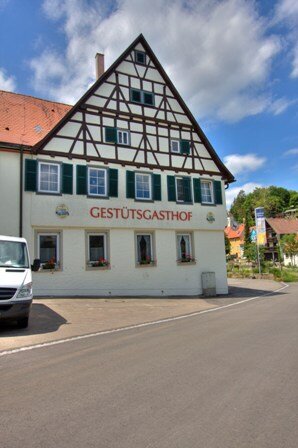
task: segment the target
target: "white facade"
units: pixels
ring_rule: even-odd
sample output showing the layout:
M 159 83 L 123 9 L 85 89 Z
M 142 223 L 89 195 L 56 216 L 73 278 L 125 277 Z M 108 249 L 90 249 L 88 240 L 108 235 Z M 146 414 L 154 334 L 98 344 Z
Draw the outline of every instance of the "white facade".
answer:
M 47 296 L 149 296 L 198 295 L 202 293 L 201 272 L 215 272 L 217 294 L 228 293 L 225 262 L 224 229 L 226 224 L 225 185 L 230 174 L 223 166 L 200 130 L 196 128 L 191 115 L 183 106 L 172 86 L 162 73 L 146 43 L 140 38 L 86 95 L 79 104 L 31 154 L 26 153 L 24 162 L 23 217 L 22 222 L 23 236 L 27 239 L 32 259 L 44 257 L 47 252 L 46 239 L 50 237 L 56 243 L 54 267 L 46 269 L 50 262 L 43 261 L 43 269 L 34 274 L 34 295 Z M 0 234 L 19 235 L 19 182 L 20 159 L 18 153 L 0 152 L 0 220 Z M 42 179 L 49 179 L 49 173 L 43 174 L 41 169 L 50 170 L 54 165 L 52 177 L 55 192 L 39 190 L 52 188 Z M 107 263 L 98 265 L 90 259 L 92 250 L 102 254 Z M 146 55 L 145 64 L 135 64 L 135 49 Z M 140 105 L 132 101 L 132 89 L 140 90 Z M 127 172 L 133 173 L 134 197 L 129 192 L 129 180 Z M 110 181 L 112 169 L 118 186 L 112 194 Z M 64 187 L 64 164 L 67 164 L 71 173 Z M 96 196 L 91 191 L 101 191 L 105 184 L 106 196 Z M 110 129 L 115 142 L 107 141 L 106 127 Z M 119 136 L 119 131 L 127 131 L 128 140 L 123 145 L 123 135 Z M 145 185 L 136 181 L 138 172 L 144 176 Z M 146 93 L 153 94 L 146 99 L 155 105 L 146 105 L 143 100 Z M 148 198 L 138 199 L 137 194 L 148 194 Z M 104 247 L 90 247 L 91 241 Z M 147 252 L 151 262 L 143 262 Z M 27 160 L 38 161 L 29 166 Z M 172 147 L 172 139 L 179 143 Z M 55 184 L 57 171 L 59 185 Z M 36 185 L 31 179 L 36 175 Z M 91 179 L 91 168 L 95 177 Z M 82 172 L 86 176 L 82 182 Z

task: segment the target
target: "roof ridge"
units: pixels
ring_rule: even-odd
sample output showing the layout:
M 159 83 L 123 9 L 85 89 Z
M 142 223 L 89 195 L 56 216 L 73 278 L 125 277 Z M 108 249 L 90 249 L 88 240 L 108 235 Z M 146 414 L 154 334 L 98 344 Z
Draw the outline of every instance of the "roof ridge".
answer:
M 52 100 L 41 98 L 31 95 L 19 93 L 17 92 L 13 92 L 7 91 L 0 89 L 0 94 L 1 92 L 10 94 L 15 95 L 23 96 L 35 99 L 42 101 L 44 101 L 52 103 L 59 104 L 71 107 L 73 107 L 73 105 L 65 103 Z

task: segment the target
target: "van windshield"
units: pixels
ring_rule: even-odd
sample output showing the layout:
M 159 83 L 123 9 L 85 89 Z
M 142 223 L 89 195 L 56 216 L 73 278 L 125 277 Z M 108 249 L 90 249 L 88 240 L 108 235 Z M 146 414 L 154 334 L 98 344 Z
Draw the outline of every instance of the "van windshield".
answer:
M 28 268 L 29 264 L 28 256 L 26 244 L 22 242 L 5 241 L 1 240 L 0 243 L 0 267 Z

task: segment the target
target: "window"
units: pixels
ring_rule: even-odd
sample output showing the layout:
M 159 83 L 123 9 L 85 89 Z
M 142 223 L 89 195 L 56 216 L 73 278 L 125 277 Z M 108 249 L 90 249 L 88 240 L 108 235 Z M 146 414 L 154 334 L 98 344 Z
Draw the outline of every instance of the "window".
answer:
M 87 264 L 92 267 L 105 267 L 109 266 L 109 263 L 107 253 L 107 236 L 104 232 L 103 234 L 88 234 L 88 259 Z
M 174 139 L 170 141 L 170 148 L 172 153 L 185 154 L 187 155 L 190 154 L 190 142 L 186 140 L 178 140 Z
M 130 97 L 131 101 L 137 103 L 141 104 L 154 106 L 154 95 L 152 92 L 148 92 L 136 89 L 131 89 L 130 92 Z
M 136 235 L 137 255 L 137 263 L 141 265 L 149 265 L 153 263 L 154 261 L 153 255 L 152 240 L 152 235 L 150 234 L 138 234 Z
M 21 242 L 8 241 L 4 240 L 0 240 L 0 267 L 4 267 L 9 268 L 11 267 L 16 268 L 29 268 L 28 254 L 27 251 L 26 244 Z
M 54 193 L 59 194 L 61 189 L 61 183 L 60 176 L 61 178 L 60 169 L 60 164 L 54 163 L 38 162 L 38 192 Z
M 88 167 L 88 194 L 94 196 L 101 196 L 106 197 L 107 195 L 107 170 L 105 169 L 98 168 Z
M 192 253 L 191 234 L 177 234 L 177 246 L 178 258 L 178 262 L 189 262 L 194 261 L 193 255 Z
M 212 181 L 201 180 L 201 187 L 202 203 L 209 204 L 213 204 L 214 202 L 213 194 Z
M 143 103 L 146 105 L 154 105 L 154 97 L 153 93 L 149 92 L 143 92 Z
M 130 141 L 129 136 L 129 131 L 127 130 L 123 130 L 115 128 L 109 127 L 105 127 L 105 142 L 110 143 L 116 143 L 124 145 L 129 145 Z
M 40 259 L 42 268 L 45 269 L 54 269 L 58 267 L 60 263 L 59 242 L 60 237 L 59 233 L 38 233 L 38 258 Z
M 180 141 L 178 140 L 171 140 L 171 152 L 174 153 L 180 153 Z
M 120 144 L 125 145 L 129 145 L 129 131 L 119 130 L 117 132 L 117 143 Z
M 135 175 L 135 197 L 136 199 L 147 200 L 151 200 L 152 198 L 152 191 L 151 193 L 152 187 L 152 178 L 151 174 L 137 173 Z
M 192 202 L 191 185 L 190 178 L 186 177 L 177 177 L 175 178 L 176 186 L 176 201 L 179 202 L 190 203 Z
M 184 195 L 183 182 L 183 178 L 176 178 L 176 193 L 177 201 L 180 202 L 184 202 Z
M 135 62 L 137 62 L 139 64 L 146 65 L 146 54 L 145 52 L 136 50 L 135 53 Z

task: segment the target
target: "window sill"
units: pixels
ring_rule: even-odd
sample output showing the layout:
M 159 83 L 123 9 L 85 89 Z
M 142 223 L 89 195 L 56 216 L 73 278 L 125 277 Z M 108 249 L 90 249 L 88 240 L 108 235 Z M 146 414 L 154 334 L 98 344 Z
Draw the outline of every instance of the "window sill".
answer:
M 182 266 L 196 265 L 196 261 L 191 261 L 187 262 L 177 261 L 177 265 Z
M 38 195 L 42 195 L 57 196 L 62 196 L 62 192 L 61 191 L 57 192 L 41 191 L 37 190 L 36 193 Z
M 153 262 L 144 264 L 138 263 L 137 262 L 135 267 L 138 268 L 145 268 L 150 267 L 148 268 L 155 267 L 157 266 L 157 262 L 155 261 L 153 261 Z
M 105 270 L 110 270 L 111 268 L 111 266 L 110 265 L 106 266 L 88 266 L 87 264 L 86 269 L 86 271 L 90 271 Z
M 41 268 L 37 271 L 35 272 L 40 273 L 51 273 L 53 274 L 55 272 L 61 272 L 62 270 L 61 266 L 56 268 Z

